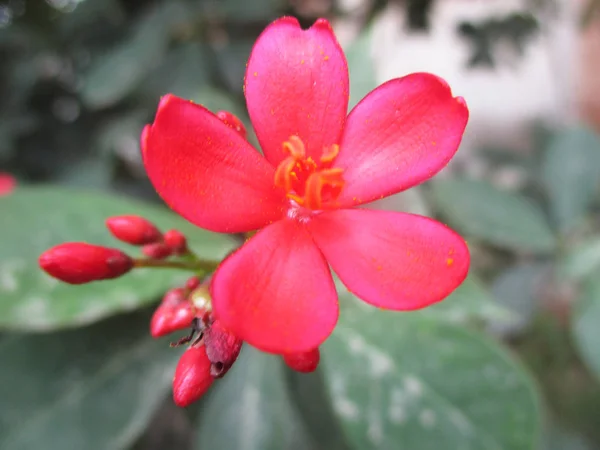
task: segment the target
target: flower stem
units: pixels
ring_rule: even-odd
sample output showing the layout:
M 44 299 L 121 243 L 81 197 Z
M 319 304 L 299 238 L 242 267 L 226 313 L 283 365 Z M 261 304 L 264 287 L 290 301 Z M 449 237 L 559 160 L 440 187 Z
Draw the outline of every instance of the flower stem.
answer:
M 205 260 L 187 261 L 168 261 L 149 259 L 134 259 L 134 267 L 155 268 L 169 268 L 194 271 L 199 271 L 207 273 L 214 271 L 217 267 L 219 263 Z

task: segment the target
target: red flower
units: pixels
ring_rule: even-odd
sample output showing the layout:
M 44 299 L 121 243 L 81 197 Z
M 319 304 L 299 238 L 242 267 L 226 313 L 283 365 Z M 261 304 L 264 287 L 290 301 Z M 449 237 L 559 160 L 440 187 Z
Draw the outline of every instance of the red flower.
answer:
M 327 21 L 320 19 L 309 30 L 302 30 L 294 18 L 281 18 L 268 27 L 255 44 L 246 70 L 245 91 L 249 114 L 265 157 L 255 150 L 239 133 L 203 107 L 168 94 L 161 100 L 154 124 L 145 128 L 142 137 L 143 158 L 150 178 L 160 195 L 177 212 L 200 227 L 219 232 L 243 232 L 262 229 L 220 265 L 212 280 L 213 308 L 215 317 L 239 338 L 267 352 L 286 354 L 304 352 L 317 348 L 332 332 L 338 317 L 337 295 L 328 263 L 352 293 L 374 306 L 396 310 L 415 310 L 442 300 L 464 280 L 469 267 L 469 252 L 462 237 L 435 220 L 410 214 L 359 209 L 355 207 L 409 188 L 430 178 L 445 166 L 457 150 L 468 118 L 468 110 L 462 98 L 452 96 L 449 85 L 434 75 L 419 73 L 386 82 L 366 96 L 346 117 L 349 87 L 347 61 Z

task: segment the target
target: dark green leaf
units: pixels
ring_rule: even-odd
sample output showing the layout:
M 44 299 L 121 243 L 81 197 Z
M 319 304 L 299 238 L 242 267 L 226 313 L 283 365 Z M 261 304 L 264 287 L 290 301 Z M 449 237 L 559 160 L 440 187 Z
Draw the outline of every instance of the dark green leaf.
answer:
M 493 329 L 501 333 L 510 333 L 520 331 L 530 322 L 536 309 L 536 301 L 538 297 L 538 290 L 543 284 L 545 274 L 547 266 L 540 263 L 528 263 L 526 264 L 519 264 L 511 267 L 502 272 L 497 276 L 492 285 L 492 292 L 494 297 L 499 304 L 513 312 L 513 320 L 506 323 L 497 323 L 493 324 Z
M 230 91 L 241 95 L 243 92 L 243 86 L 246 66 L 254 41 L 250 40 L 242 41 L 241 40 L 231 42 L 226 45 L 215 48 L 216 58 L 217 64 L 220 70 L 221 76 L 226 86 Z
M 425 450 L 452 449 L 475 450 L 535 450 L 538 442 L 539 408 L 536 392 L 527 374 L 498 345 L 479 334 L 451 324 L 423 319 L 417 316 L 357 306 L 345 309 L 332 337 L 323 346 L 323 367 L 326 383 L 337 413 L 350 443 L 355 449 L 400 448 Z
M 524 251 L 549 252 L 555 247 L 555 239 L 540 209 L 529 200 L 517 194 L 499 190 L 490 184 L 482 181 L 470 180 L 438 180 L 433 183 L 433 191 L 436 202 L 451 224 L 468 237 L 478 238 L 496 245 Z
M 165 341 L 153 341 L 148 335 L 149 314 L 123 316 L 88 328 L 45 335 L 17 335 L 4 338 L 0 343 L 0 396 L 2 400 L 0 411 L 0 450 L 28 450 L 40 448 L 48 450 L 80 449 L 93 450 L 125 449 L 145 428 L 151 417 L 169 389 L 175 363 L 181 351 L 170 349 Z
M 203 15 L 214 16 L 224 19 L 228 19 L 238 21 L 249 22 L 261 20 L 266 21 L 276 18 L 286 5 L 285 0 L 254 0 L 250 2 L 243 0 L 200 0 L 199 7 Z
M 241 450 L 311 450 L 315 447 L 310 443 L 304 426 L 290 400 L 283 375 L 283 364 L 280 357 L 259 352 L 246 345 L 242 351 L 239 359 L 223 379 L 215 382 L 203 403 L 203 413 L 199 419 L 197 449 Z
M 101 109 L 112 105 L 118 102 L 136 88 L 139 82 L 145 77 L 147 73 L 160 59 L 166 50 L 168 41 L 168 22 L 164 20 L 162 8 L 158 8 L 141 18 L 132 31 L 129 37 L 103 55 L 94 60 L 83 80 L 83 84 L 80 94 L 85 105 L 92 109 Z
M 105 21 L 114 24 L 124 22 L 125 14 L 119 0 L 84 0 L 75 2 L 75 10 L 60 14 L 57 20 L 59 31 L 66 40 L 74 34 L 92 26 L 99 21 Z
M 245 109 L 239 104 L 229 95 L 225 92 L 216 88 L 209 86 L 205 86 L 205 87 L 196 92 L 190 99 L 197 103 L 202 105 L 213 112 L 223 110 L 231 112 L 241 119 L 242 119 L 246 116 Z M 246 124 L 247 128 L 249 125 L 247 122 Z
M 580 222 L 584 217 L 591 203 L 600 183 L 600 139 L 590 130 L 582 128 L 576 128 L 559 133 L 551 142 L 544 156 L 542 177 L 550 200 L 550 205 L 553 216 L 560 229 L 564 231 Z
M 595 274 L 600 274 L 600 238 L 592 238 L 574 247 L 569 249 L 561 265 L 561 271 L 564 276 L 574 280 L 580 280 Z
M 579 300 L 577 307 L 572 317 L 572 330 L 575 342 L 581 356 L 588 366 L 600 380 L 600 278 L 597 277 L 590 280 L 586 285 L 582 296 Z
M 595 447 L 591 444 L 581 435 L 577 433 L 563 429 L 555 424 L 551 424 L 545 434 L 544 438 L 544 442 L 542 446 L 542 450 L 594 450 Z
M 86 324 L 121 311 L 132 310 L 152 302 L 169 288 L 182 282 L 191 274 L 177 271 L 150 269 L 137 269 L 119 279 L 74 286 L 61 283 L 45 274 L 38 266 L 37 259 L 42 252 L 54 245 L 67 241 L 81 241 L 121 248 L 133 254 L 139 252 L 135 248 L 121 244 L 109 234 L 104 225 L 105 219 L 114 215 L 135 214 L 147 217 L 165 231 L 174 227 L 188 235 L 191 247 L 207 258 L 215 259 L 223 256 L 234 246 L 229 236 L 208 232 L 197 228 L 165 209 L 118 197 L 48 187 L 44 188 L 20 188 L 12 195 L 0 198 L 0 228 L 3 232 L 0 259 L 0 327 L 22 330 L 42 330 Z
M 209 83 L 210 73 L 209 60 L 207 54 L 207 49 L 203 46 L 196 43 L 188 43 L 169 52 L 157 69 L 151 72 L 141 86 L 141 90 L 146 96 L 151 97 L 157 104 L 160 96 L 170 93 L 188 99 L 192 97 Z
M 505 324 L 510 323 L 515 320 L 514 314 L 509 310 L 495 303 L 489 292 L 477 278 L 473 275 L 469 275 L 467 279 L 456 290 L 440 303 L 434 305 L 424 309 L 416 313 L 426 317 L 430 317 L 439 320 L 455 323 L 465 323 L 474 320 L 481 321 L 492 324 Z

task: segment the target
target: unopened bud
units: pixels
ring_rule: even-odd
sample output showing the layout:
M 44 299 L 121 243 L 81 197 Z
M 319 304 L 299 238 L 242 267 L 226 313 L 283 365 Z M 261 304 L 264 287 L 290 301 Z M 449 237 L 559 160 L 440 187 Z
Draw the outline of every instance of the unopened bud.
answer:
M 319 363 L 320 359 L 320 352 L 318 348 L 306 352 L 286 354 L 282 355 L 285 362 L 289 367 L 296 371 L 304 373 L 309 373 L 315 371 Z
M 231 128 L 232 128 L 246 140 L 247 133 L 246 129 L 241 120 L 233 114 L 229 112 L 225 111 L 220 111 L 215 114 L 219 119 Z
M 154 243 L 162 239 L 162 235 L 155 225 L 142 217 L 131 215 L 125 216 L 120 216 L 112 217 L 106 220 L 106 225 L 110 232 L 118 239 L 124 242 L 134 245 L 142 245 Z
M 16 179 L 12 176 L 6 173 L 0 173 L 0 196 L 8 195 L 13 192 L 16 186 Z
M 206 353 L 211 363 L 211 375 L 216 378 L 222 377 L 230 368 L 238 357 L 243 342 L 224 328 L 218 320 L 215 320 L 204 333 L 204 342 L 206 349 Z
M 82 243 L 66 243 L 55 246 L 43 253 L 39 258 L 39 266 L 50 275 L 62 281 L 72 284 L 81 284 L 93 281 L 116 278 L 128 272 L 133 266 L 133 261 L 128 255 L 117 249 Z
M 195 277 L 192 277 L 187 280 L 185 285 L 186 289 L 187 289 L 191 291 L 195 289 L 200 286 L 200 282 L 201 282 L 199 277 L 193 276 Z
M 178 254 L 184 254 L 187 250 L 187 240 L 185 236 L 180 232 L 176 230 L 168 230 L 164 235 L 164 243 L 170 248 L 173 253 Z
M 186 329 L 190 327 L 195 316 L 192 306 L 185 296 L 184 290 L 180 288 L 176 288 L 168 291 L 163 298 L 162 302 L 155 311 L 150 322 L 150 330 L 151 334 L 154 338 L 169 334 L 175 331 Z
M 173 383 L 173 397 L 176 404 L 181 407 L 186 407 L 200 398 L 210 387 L 214 380 L 210 373 L 211 368 L 211 364 L 207 356 L 205 347 L 201 345 L 189 347 L 183 354 L 180 359 L 176 368 Z
M 161 241 L 157 243 L 147 244 L 142 247 L 142 253 L 146 256 L 153 259 L 161 260 L 166 258 L 170 256 L 172 252 L 171 248 Z

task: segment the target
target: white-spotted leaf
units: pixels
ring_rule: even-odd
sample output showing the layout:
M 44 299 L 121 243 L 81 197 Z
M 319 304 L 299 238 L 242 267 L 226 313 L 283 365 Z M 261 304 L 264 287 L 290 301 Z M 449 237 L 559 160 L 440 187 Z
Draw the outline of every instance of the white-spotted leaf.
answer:
M 75 286 L 62 283 L 45 274 L 38 266 L 38 256 L 50 247 L 68 241 L 79 241 L 120 248 L 133 255 L 140 255 L 139 249 L 119 242 L 110 235 L 104 224 L 106 218 L 117 215 L 132 214 L 143 216 L 154 222 L 164 231 L 175 227 L 188 236 L 192 248 L 206 258 L 219 259 L 232 249 L 233 241 L 227 236 L 201 230 L 164 208 L 105 194 L 46 187 L 19 188 L 14 194 L 0 198 L 0 228 L 2 232 L 0 256 L 0 328 L 41 331 L 90 323 L 113 314 L 134 309 L 155 301 L 168 289 L 185 281 L 192 273 L 171 270 L 137 269 L 118 279 Z

